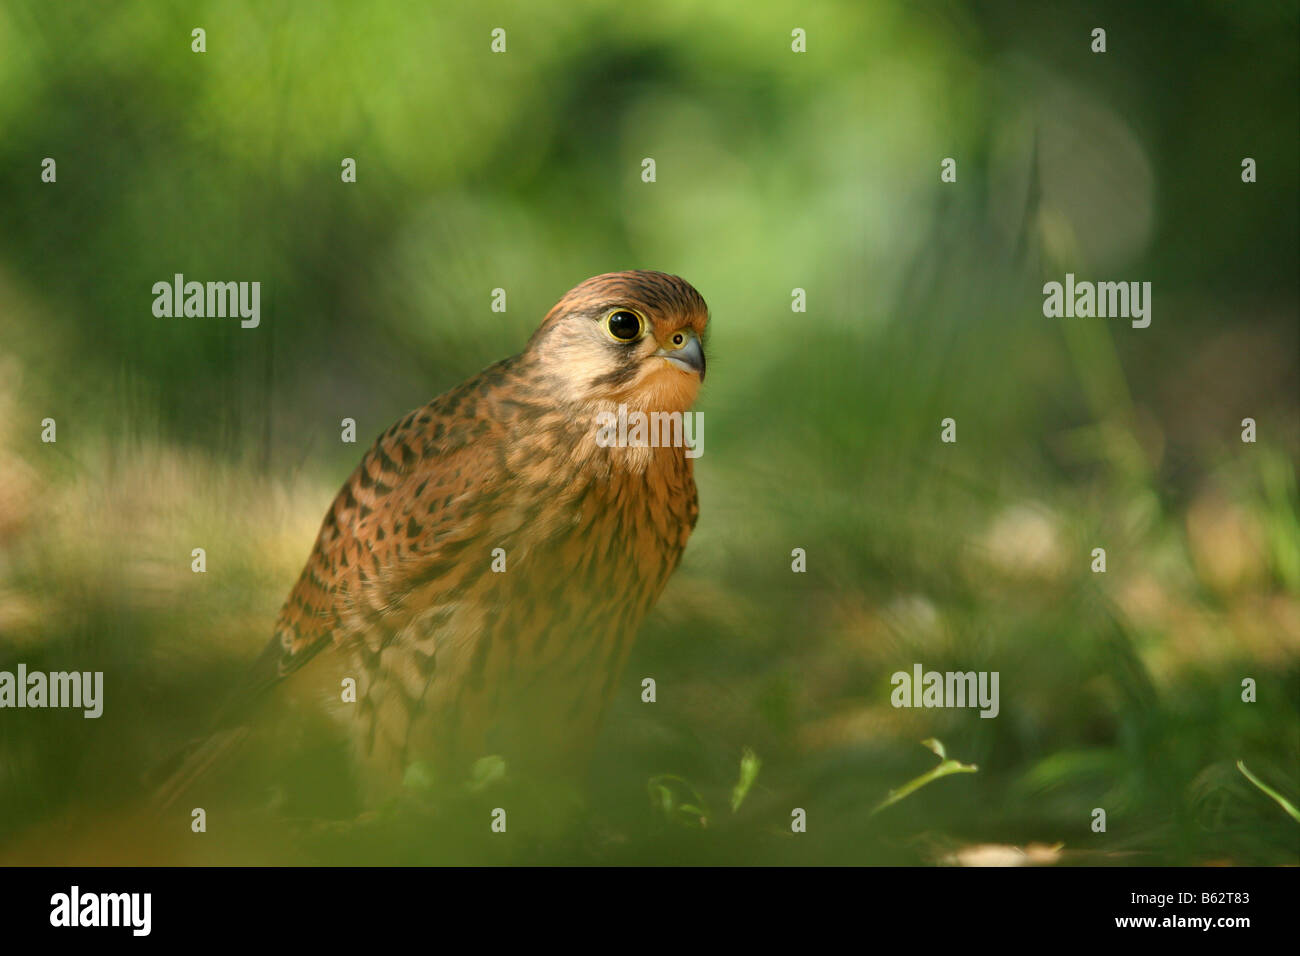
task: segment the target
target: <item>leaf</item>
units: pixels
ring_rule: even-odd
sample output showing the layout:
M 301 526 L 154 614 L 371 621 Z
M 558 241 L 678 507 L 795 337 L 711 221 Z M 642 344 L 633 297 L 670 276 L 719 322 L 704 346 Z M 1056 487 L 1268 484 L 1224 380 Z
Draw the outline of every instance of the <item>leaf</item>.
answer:
M 685 804 L 678 808 L 681 816 L 681 822 L 688 826 L 702 829 L 707 828 L 707 814 L 700 808 L 689 804 Z
M 928 738 L 922 741 L 922 745 L 926 747 L 936 754 L 942 760 L 946 759 L 946 750 L 942 742 L 935 738 Z
M 652 807 L 662 813 L 668 822 L 695 828 L 706 828 L 709 814 L 707 804 L 691 784 L 683 778 L 668 773 L 649 778 L 647 787 Z M 683 795 L 681 800 L 674 788 Z
M 1235 765 L 1244 776 L 1261 791 L 1272 799 L 1293 819 L 1300 823 L 1300 810 L 1279 793 L 1265 784 L 1247 769 L 1243 761 L 1239 760 Z
M 490 755 L 477 759 L 472 768 L 470 781 L 466 785 L 471 792 L 478 792 L 505 778 L 506 774 L 506 761 L 499 755 Z
M 761 761 L 751 748 L 745 748 L 742 754 L 739 778 L 732 792 L 731 799 L 731 808 L 733 813 L 738 811 L 757 778 L 761 765 Z
M 930 783 L 943 777 L 957 773 L 975 773 L 979 768 L 975 765 L 962 763 L 945 757 L 946 752 L 943 744 L 935 738 L 930 738 L 921 743 L 941 758 L 942 762 L 938 767 L 910 781 L 899 788 L 890 791 L 886 798 L 871 811 L 872 816 L 889 806 L 900 801 Z
M 658 808 L 666 815 L 671 815 L 674 805 L 674 799 L 671 790 L 665 786 L 659 785 L 654 789 L 654 793 L 658 798 Z
M 435 778 L 431 765 L 423 761 L 415 761 L 407 767 L 404 772 L 402 782 L 404 787 L 419 792 L 428 792 L 434 788 Z

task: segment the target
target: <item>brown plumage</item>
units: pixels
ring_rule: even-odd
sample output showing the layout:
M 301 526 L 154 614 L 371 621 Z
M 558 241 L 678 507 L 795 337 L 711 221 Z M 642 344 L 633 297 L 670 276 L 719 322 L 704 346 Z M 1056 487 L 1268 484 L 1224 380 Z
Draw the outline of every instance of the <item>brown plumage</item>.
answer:
M 677 565 L 699 512 L 691 462 L 681 447 L 599 447 L 596 415 L 626 405 L 629 410 L 685 412 L 695 399 L 704 371 L 702 340 L 709 313 L 699 293 L 679 277 L 642 271 L 600 275 L 574 288 L 551 310 L 525 349 L 408 414 L 381 435 L 330 505 L 307 565 L 281 610 L 272 639 L 258 664 L 258 686 L 271 686 L 329 647 L 345 656 L 341 673 L 357 678 L 356 738 L 370 773 L 397 779 L 414 760 L 428 761 L 454 779 L 464 779 L 474 759 L 500 753 L 510 766 L 580 767 L 624 667 L 635 633 Z M 625 341 L 639 321 L 643 332 Z

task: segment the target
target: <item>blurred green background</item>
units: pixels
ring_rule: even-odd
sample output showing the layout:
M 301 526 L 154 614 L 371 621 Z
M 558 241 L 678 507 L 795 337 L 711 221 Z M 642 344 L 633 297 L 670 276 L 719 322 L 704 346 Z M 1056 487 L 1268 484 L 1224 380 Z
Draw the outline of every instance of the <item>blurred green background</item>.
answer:
M 1300 803 L 1300 592 L 1297 149 L 1300 30 L 1295 2 L 1031 5 L 1013 2 L 619 4 L 251 2 L 101 4 L 0 0 L 0 668 L 104 670 L 106 713 L 0 711 L 0 863 L 544 862 L 1298 864 L 1300 826 L 1234 766 Z M 147 771 L 195 734 L 266 639 L 330 500 L 370 439 L 410 409 L 520 347 L 558 296 L 587 276 L 627 267 L 678 272 L 712 307 L 700 521 L 683 563 L 637 646 L 583 793 L 523 792 L 508 838 L 490 838 L 481 806 L 436 816 L 364 809 L 342 742 L 311 691 L 289 688 L 265 714 L 204 835 L 191 834 L 188 810 L 160 818 L 143 805 Z M 1000 672 L 1001 714 L 891 708 L 889 675 L 912 667 Z M 261 281 L 262 323 L 153 317 L 151 285 L 180 271 L 189 279 Z M 1043 317 L 1041 285 L 1069 272 L 1083 279 L 1152 282 L 1152 323 Z M 946 777 L 873 816 L 884 796 L 938 762 L 919 742 L 932 736 L 979 772 Z M 738 811 L 729 805 L 747 747 L 762 764 Z M 358 421 L 358 445 L 339 442 L 342 418 Z M 643 676 L 658 680 L 658 704 L 639 701 Z M 190 572 L 191 548 L 207 548 L 208 573 Z M 58 444 L 40 443 L 44 417 L 57 419 Z M 790 833 L 791 808 L 807 810 L 807 833 Z M 807 549 L 807 574 L 791 573 L 791 549 Z M 40 182 L 42 158 L 57 160 L 57 184 Z M 1107 549 L 1107 573 L 1090 572 L 1092 548 Z M 938 441 L 945 417 L 957 420 L 957 444 Z M 340 182 L 342 158 L 356 158 L 357 183 Z M 1258 183 L 1241 182 L 1242 158 L 1257 160 Z M 1239 440 L 1244 417 L 1258 422 L 1258 443 Z M 494 27 L 507 30 L 507 53 L 489 51 Z M 957 183 L 939 181 L 944 157 L 957 160 Z M 207 53 L 191 53 L 192 28 L 206 29 Z M 1106 28 L 1108 53 L 1089 50 L 1096 26 Z M 807 313 L 790 311 L 793 288 L 807 290 Z M 495 287 L 507 289 L 508 312 L 490 311 Z M 657 182 L 641 182 L 642 158 L 656 159 Z M 1258 681 L 1258 702 L 1240 700 L 1245 677 Z M 791 52 L 793 28 L 807 31 L 807 53 Z M 1107 810 L 1107 833 L 1090 830 L 1095 807 Z

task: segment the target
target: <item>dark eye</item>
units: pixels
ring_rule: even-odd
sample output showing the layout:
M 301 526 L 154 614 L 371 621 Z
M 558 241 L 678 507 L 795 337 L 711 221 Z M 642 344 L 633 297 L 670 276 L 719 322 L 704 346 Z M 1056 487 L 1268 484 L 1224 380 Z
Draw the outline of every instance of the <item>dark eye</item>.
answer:
M 618 310 L 611 313 L 606 320 L 606 327 L 610 335 L 618 341 L 629 342 L 639 337 L 643 329 L 643 323 L 640 315 L 628 310 Z

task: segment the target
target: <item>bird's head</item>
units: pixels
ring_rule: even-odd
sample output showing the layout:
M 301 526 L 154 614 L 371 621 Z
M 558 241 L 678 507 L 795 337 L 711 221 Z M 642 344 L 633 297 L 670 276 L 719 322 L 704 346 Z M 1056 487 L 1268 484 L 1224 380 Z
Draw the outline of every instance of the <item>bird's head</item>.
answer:
M 578 405 L 626 404 L 629 409 L 648 411 L 686 411 L 694 401 L 705 374 L 704 338 L 709 309 L 699 292 L 678 276 L 649 271 L 627 271 L 596 276 L 575 287 L 556 304 L 531 339 L 526 353 L 537 363 L 541 372 L 560 386 L 566 399 Z

